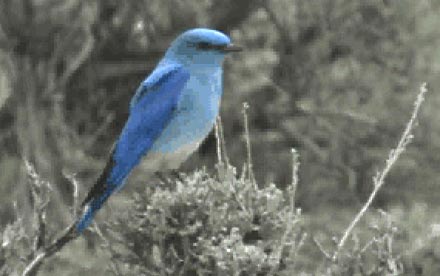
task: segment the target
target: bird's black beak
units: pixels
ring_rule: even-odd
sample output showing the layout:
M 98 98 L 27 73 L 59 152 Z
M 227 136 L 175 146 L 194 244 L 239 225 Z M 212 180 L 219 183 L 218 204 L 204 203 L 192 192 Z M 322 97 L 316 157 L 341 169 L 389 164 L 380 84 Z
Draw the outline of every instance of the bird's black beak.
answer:
M 222 50 L 227 53 L 232 52 L 239 52 L 243 50 L 243 48 L 241 46 L 235 45 L 231 43 L 232 44 L 229 44 L 225 46 L 224 46 Z

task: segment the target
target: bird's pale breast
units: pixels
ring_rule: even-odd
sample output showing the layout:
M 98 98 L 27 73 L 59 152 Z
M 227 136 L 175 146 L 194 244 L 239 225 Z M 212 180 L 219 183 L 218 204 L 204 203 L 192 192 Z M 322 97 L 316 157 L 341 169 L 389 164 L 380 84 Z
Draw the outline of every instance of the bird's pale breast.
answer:
M 218 114 L 221 94 L 221 71 L 217 72 L 205 72 L 202 74 L 192 74 L 181 95 L 181 100 L 176 111 L 176 115 L 171 120 L 160 136 L 147 154 L 142 163 L 142 166 L 153 171 L 175 169 L 193 153 L 213 128 L 216 118 Z

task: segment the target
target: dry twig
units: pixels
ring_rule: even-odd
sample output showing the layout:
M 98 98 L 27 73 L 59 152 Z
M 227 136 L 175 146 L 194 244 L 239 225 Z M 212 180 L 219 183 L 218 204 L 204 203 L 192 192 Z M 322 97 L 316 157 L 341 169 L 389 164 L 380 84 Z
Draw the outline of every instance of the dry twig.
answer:
M 348 238 L 357 224 L 364 215 L 372 203 L 381 187 L 384 185 L 384 181 L 389 172 L 400 156 L 405 150 L 407 145 L 410 143 L 413 138 L 412 132 L 415 127 L 418 114 L 420 108 L 424 100 L 425 93 L 427 92 L 426 83 L 423 83 L 420 88 L 420 91 L 414 104 L 413 112 L 399 141 L 396 147 L 390 151 L 389 156 L 385 163 L 385 166 L 382 171 L 378 171 L 373 179 L 374 188 L 369 197 L 367 201 L 358 213 L 344 232 L 344 234 L 338 244 L 337 248 L 332 257 L 333 261 L 337 261 L 339 253 L 344 246 Z

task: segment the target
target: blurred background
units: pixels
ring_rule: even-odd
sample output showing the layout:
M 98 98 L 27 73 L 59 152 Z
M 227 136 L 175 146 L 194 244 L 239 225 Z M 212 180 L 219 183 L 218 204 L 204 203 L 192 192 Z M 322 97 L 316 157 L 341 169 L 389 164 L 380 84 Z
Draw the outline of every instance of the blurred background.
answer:
M 418 122 L 414 140 L 392 171 L 375 203 L 376 207 L 387 209 L 433 211 L 438 209 L 440 148 L 440 97 L 436 90 L 440 83 L 440 2 L 425 0 L 416 1 L 360 0 L 323 0 L 303 1 L 293 0 L 239 1 L 225 0 L 181 1 L 177 0 L 147 1 L 89 0 L 1 0 L 0 5 L 0 224 L 4 225 L 14 219 L 14 205 L 25 218 L 30 204 L 23 158 L 29 159 L 41 175 L 54 186 L 54 217 L 64 224 L 70 219 L 65 214 L 72 201 L 72 186 L 65 176 L 74 173 L 80 182 L 80 199 L 84 195 L 104 166 L 106 158 L 128 115 L 128 103 L 138 85 L 154 67 L 172 40 L 183 30 L 201 26 L 217 29 L 230 34 L 234 42 L 245 47 L 244 52 L 230 56 L 225 63 L 224 92 L 221 111 L 228 153 L 232 163 L 241 169 L 246 158 L 244 139 L 242 107 L 244 102 L 250 103 L 249 119 L 254 169 L 260 186 L 274 182 L 281 188 L 291 181 L 291 147 L 296 148 L 301 155 L 300 184 L 298 191 L 298 204 L 306 214 L 320 214 L 328 228 L 344 228 L 346 221 L 332 218 L 353 214 L 366 199 L 372 188 L 372 176 L 382 167 L 390 149 L 396 144 L 410 115 L 420 84 L 426 81 L 430 90 Z M 205 166 L 212 171 L 216 162 L 215 139 L 212 134 L 193 157 L 184 164 L 183 172 Z M 145 182 L 140 171 L 129 182 Z M 327 225 L 329 221 L 340 222 L 340 226 Z

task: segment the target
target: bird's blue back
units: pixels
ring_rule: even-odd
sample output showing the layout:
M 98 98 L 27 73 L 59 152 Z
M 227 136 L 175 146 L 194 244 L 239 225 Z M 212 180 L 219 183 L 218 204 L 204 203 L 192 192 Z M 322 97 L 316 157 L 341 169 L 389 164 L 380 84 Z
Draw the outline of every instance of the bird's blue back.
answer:
M 130 114 L 125 126 L 116 144 L 113 158 L 116 164 L 113 171 L 107 179 L 108 183 L 114 183 L 118 186 L 124 180 L 133 167 L 137 165 L 142 157 L 153 145 L 156 139 L 175 115 L 182 92 L 190 76 L 189 72 L 181 66 L 177 65 L 161 66 L 156 70 L 143 82 L 138 90 L 139 96 L 133 98 L 131 105 Z

